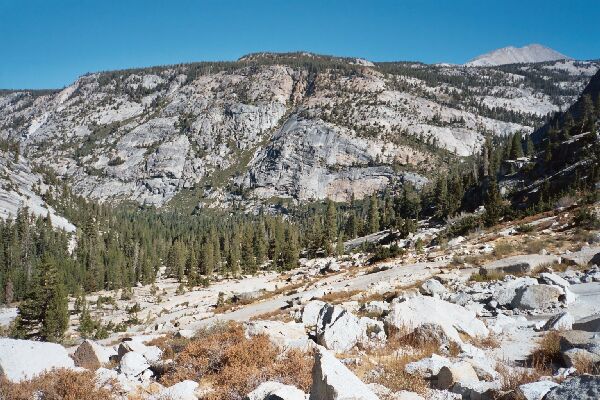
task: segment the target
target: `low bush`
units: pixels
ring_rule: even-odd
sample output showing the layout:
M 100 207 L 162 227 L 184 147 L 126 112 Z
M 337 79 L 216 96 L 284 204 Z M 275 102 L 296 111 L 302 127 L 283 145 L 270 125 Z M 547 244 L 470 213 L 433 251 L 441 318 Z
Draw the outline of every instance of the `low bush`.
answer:
M 238 324 L 228 323 L 199 332 L 180 352 L 175 354 L 173 366 L 160 379 L 161 383 L 168 386 L 187 379 L 198 381 L 202 380 L 211 385 L 214 390 L 205 398 L 211 400 L 240 400 L 264 381 L 273 380 L 296 386 L 306 392 L 310 389 L 313 358 L 307 353 L 291 349 L 282 355 L 276 346 L 270 342 L 267 336 L 258 335 L 249 339 L 245 337 L 243 327 Z
M 115 399 L 111 393 L 111 388 L 105 387 L 97 388 L 94 373 L 90 371 L 80 372 L 64 369 L 59 369 L 44 373 L 32 379 L 19 382 L 20 383 L 12 383 L 5 378 L 0 376 L 0 399 L 13 400 L 29 400 L 33 399 L 54 400 L 110 400 Z

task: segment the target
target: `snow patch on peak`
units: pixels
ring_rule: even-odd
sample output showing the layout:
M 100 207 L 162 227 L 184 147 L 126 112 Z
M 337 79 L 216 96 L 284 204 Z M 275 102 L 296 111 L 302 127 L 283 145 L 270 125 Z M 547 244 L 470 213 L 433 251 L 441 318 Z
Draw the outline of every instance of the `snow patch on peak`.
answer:
M 568 60 L 572 58 L 549 48 L 536 43 L 519 48 L 511 46 L 495 50 L 484 54 L 474 58 L 465 64 L 467 66 L 494 66 L 508 64 L 541 62 L 561 60 Z

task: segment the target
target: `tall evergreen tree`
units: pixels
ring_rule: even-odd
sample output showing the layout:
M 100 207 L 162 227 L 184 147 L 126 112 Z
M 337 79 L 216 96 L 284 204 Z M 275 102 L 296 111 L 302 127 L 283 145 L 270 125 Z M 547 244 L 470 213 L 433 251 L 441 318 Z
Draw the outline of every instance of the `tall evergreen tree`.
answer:
M 368 233 L 373 233 L 379 231 L 380 227 L 379 222 L 380 224 L 379 217 L 379 207 L 378 202 L 377 193 L 373 193 L 369 199 L 369 204 L 367 220 Z

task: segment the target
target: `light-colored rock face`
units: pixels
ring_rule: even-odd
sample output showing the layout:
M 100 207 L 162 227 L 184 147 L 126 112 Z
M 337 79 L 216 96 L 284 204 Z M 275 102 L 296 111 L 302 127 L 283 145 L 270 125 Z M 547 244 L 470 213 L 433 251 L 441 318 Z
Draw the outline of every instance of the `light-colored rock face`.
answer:
M 315 362 L 312 373 L 312 383 L 310 395 L 310 400 L 379 400 L 378 396 L 367 386 L 356 377 L 352 372 L 330 353 L 322 347 L 318 347 L 315 353 Z
M 4 151 L 0 149 L 0 218 L 4 219 L 9 218 L 15 218 L 20 209 L 28 208 L 29 213 L 39 217 L 45 217 L 50 215 L 50 220 L 54 227 L 70 232 L 75 232 L 75 226 L 62 216 L 58 215 L 55 210 L 44 201 L 42 196 L 51 188 L 45 184 L 42 176 L 38 173 L 34 172 L 28 159 L 20 155 L 16 160 L 14 153 Z
M 8 92 L 0 94 L 0 137 L 20 140 L 23 153 L 33 161 L 44 164 L 70 180 L 78 194 L 102 200 L 129 200 L 162 206 L 180 193 L 209 206 L 226 206 L 242 197 L 250 204 L 277 197 L 305 200 L 326 198 L 347 199 L 352 193 L 358 198 L 389 185 L 402 185 L 406 180 L 419 185 L 443 164 L 436 147 L 467 156 L 480 147 L 485 132 L 502 135 L 518 131 L 531 132 L 541 117 L 571 103 L 599 64 L 559 62 L 542 66 L 527 64 L 518 69 L 504 70 L 406 64 L 375 65 L 371 63 L 304 55 L 308 61 L 324 64 L 315 73 L 278 55 L 257 55 L 242 62 L 217 65 L 196 64 L 85 75 L 70 86 L 57 93 Z M 553 80 L 555 87 L 550 94 L 528 77 L 528 73 Z M 526 112 L 526 116 L 507 117 L 508 112 Z
M 0 375 L 5 376 L 9 381 L 17 382 L 32 378 L 37 375 L 55 368 L 67 368 L 71 369 L 75 367 L 73 360 L 70 358 L 65 348 L 58 344 L 25 340 L 20 340 L 0 338 Z

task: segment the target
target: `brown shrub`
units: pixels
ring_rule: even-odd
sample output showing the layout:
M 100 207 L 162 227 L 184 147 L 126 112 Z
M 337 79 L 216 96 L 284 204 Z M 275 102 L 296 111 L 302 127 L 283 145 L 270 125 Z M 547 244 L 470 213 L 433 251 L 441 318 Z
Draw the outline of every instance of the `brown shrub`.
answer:
M 573 362 L 573 367 L 575 367 L 577 374 L 583 374 L 600 375 L 600 365 L 598 365 L 588 356 L 579 354 L 574 357 Z
M 530 357 L 531 366 L 535 369 L 541 372 L 546 372 L 551 371 L 551 364 L 561 362 L 560 341 L 560 333 L 557 331 L 548 331 L 545 335 L 540 338 L 537 345 Z
M 227 323 L 198 333 L 195 339 L 189 342 L 181 352 L 175 355 L 174 367 L 161 377 L 161 383 L 168 386 L 186 379 L 197 381 L 205 380 L 216 390 L 207 399 L 233 400 L 242 398 L 264 381 L 273 380 L 296 386 L 305 391 L 309 391 L 311 380 L 312 358 L 308 353 L 292 350 L 280 355 L 278 348 L 270 342 L 267 336 L 258 335 L 249 339 L 245 337 L 243 328 L 239 324 Z
M 496 367 L 500 377 L 501 387 L 502 391 L 508 391 L 517 390 L 520 385 L 539 381 L 542 375 L 540 372 L 534 369 L 512 369 L 500 364 Z
M 80 372 L 64 369 L 57 369 L 41 374 L 34 378 L 17 383 L 13 383 L 9 381 L 4 377 L 0 377 L 0 399 L 15 400 L 30 400 L 36 398 L 47 400 L 111 400 L 113 397 L 109 388 L 96 388 L 94 373 L 90 371 Z
M 367 349 L 367 358 L 363 364 L 354 368 L 355 373 L 369 383 L 379 383 L 394 391 L 407 390 L 422 394 L 426 394 L 428 386 L 427 382 L 420 376 L 408 374 L 404 368 L 408 363 L 430 356 L 439 351 L 439 344 L 435 340 L 425 341 L 411 333 L 407 328 L 394 329 L 388 332 L 388 340 L 385 347 Z M 378 374 L 371 373 L 374 369 L 378 369 Z

